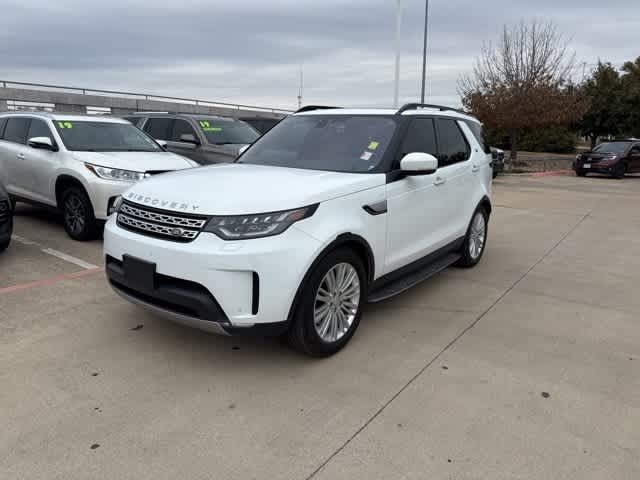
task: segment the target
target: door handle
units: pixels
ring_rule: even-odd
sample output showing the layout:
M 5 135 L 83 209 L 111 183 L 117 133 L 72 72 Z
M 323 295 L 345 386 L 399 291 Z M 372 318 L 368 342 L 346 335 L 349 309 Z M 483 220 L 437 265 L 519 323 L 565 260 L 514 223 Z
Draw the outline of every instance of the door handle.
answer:
M 22 153 L 18 153 L 20 154 L 17 154 L 17 158 L 20 159 L 24 159 L 25 157 L 26 156 Z
M 480 166 L 475 164 L 473 165 L 472 166 L 472 172 L 475 173 L 479 171 L 480 170 Z
M 446 178 L 441 177 L 437 177 L 434 182 L 435 187 L 436 186 L 439 186 L 445 184 L 446 182 Z

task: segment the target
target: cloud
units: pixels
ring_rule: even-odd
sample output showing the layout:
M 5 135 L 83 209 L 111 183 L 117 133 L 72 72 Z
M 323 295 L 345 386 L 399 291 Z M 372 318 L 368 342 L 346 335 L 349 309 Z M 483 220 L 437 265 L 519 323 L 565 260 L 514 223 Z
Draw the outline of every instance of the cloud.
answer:
M 294 108 L 298 91 L 300 65 L 304 64 L 305 102 L 353 105 L 389 105 L 392 99 L 395 0 L 299 0 L 173 1 L 111 0 L 107 2 L 88 0 L 0 0 L 0 54 L 1 76 L 11 80 L 66 84 Z M 428 86 L 429 100 L 457 105 L 456 79 L 469 70 L 484 41 L 496 40 L 504 23 L 512 24 L 523 19 L 554 20 L 576 51 L 578 60 L 591 65 L 601 58 L 618 64 L 639 55 L 640 19 L 627 14 L 630 1 L 612 0 L 605 4 L 591 0 L 557 2 L 548 0 L 534 2 L 495 0 L 481 2 L 456 0 L 445 1 L 431 0 Z M 424 0 L 404 0 L 401 99 L 414 100 L 419 96 Z

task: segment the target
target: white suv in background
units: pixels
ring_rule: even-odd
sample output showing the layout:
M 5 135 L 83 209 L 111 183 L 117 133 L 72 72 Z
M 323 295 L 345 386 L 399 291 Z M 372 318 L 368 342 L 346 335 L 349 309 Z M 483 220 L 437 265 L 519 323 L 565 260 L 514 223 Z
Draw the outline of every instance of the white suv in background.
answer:
M 185 324 L 224 334 L 252 332 L 262 335 L 286 334 L 294 347 L 313 356 L 330 355 L 344 346 L 356 331 L 365 301 L 383 301 L 453 264 L 469 267 L 480 261 L 486 245 L 492 172 L 490 152 L 483 142 L 481 123 L 467 114 L 444 107 L 410 104 L 399 110 L 350 110 L 308 107 L 287 118 L 247 149 L 235 163 L 164 175 L 141 182 L 124 194 L 105 230 L 106 271 L 112 287 L 124 298 Z
M 194 162 L 178 155 L 167 152 L 153 139 L 123 119 L 81 115 L 72 115 L 41 113 L 0 113 L 0 183 L 4 183 L 13 202 L 18 200 L 56 208 L 62 212 L 66 232 L 75 240 L 87 240 L 95 235 L 101 220 L 106 220 L 117 197 L 134 182 L 154 174 L 198 166 Z

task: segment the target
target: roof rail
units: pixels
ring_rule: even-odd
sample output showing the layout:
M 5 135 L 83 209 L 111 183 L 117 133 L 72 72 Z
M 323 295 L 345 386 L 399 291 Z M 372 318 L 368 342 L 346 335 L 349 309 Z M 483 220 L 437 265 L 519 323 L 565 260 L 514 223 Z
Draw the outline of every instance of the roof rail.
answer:
M 436 109 L 440 111 L 452 111 L 463 114 L 468 115 L 470 114 L 462 110 L 446 106 L 432 104 L 412 103 L 408 103 L 401 107 L 396 113 L 396 115 L 400 115 L 406 111 L 412 110 L 416 110 L 422 108 L 427 108 Z
M 317 110 L 339 109 L 343 107 L 330 106 L 310 105 L 309 105 L 301 108 L 294 112 L 295 114 Z

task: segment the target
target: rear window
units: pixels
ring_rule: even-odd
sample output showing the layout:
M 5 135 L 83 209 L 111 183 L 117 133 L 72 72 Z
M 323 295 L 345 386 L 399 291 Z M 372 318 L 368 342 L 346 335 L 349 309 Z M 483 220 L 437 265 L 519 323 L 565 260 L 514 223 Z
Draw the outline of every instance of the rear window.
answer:
M 31 120 L 28 118 L 13 117 L 8 119 L 6 124 L 4 133 L 3 138 L 5 140 L 22 144 L 25 144 L 26 142 L 27 131 Z
M 486 141 L 486 135 L 483 126 L 479 123 L 467 120 L 466 123 L 481 146 L 482 150 L 487 154 L 491 153 L 490 147 Z
M 149 118 L 144 127 L 144 131 L 154 138 L 158 140 L 168 140 L 170 137 L 170 129 L 173 120 L 170 118 Z

